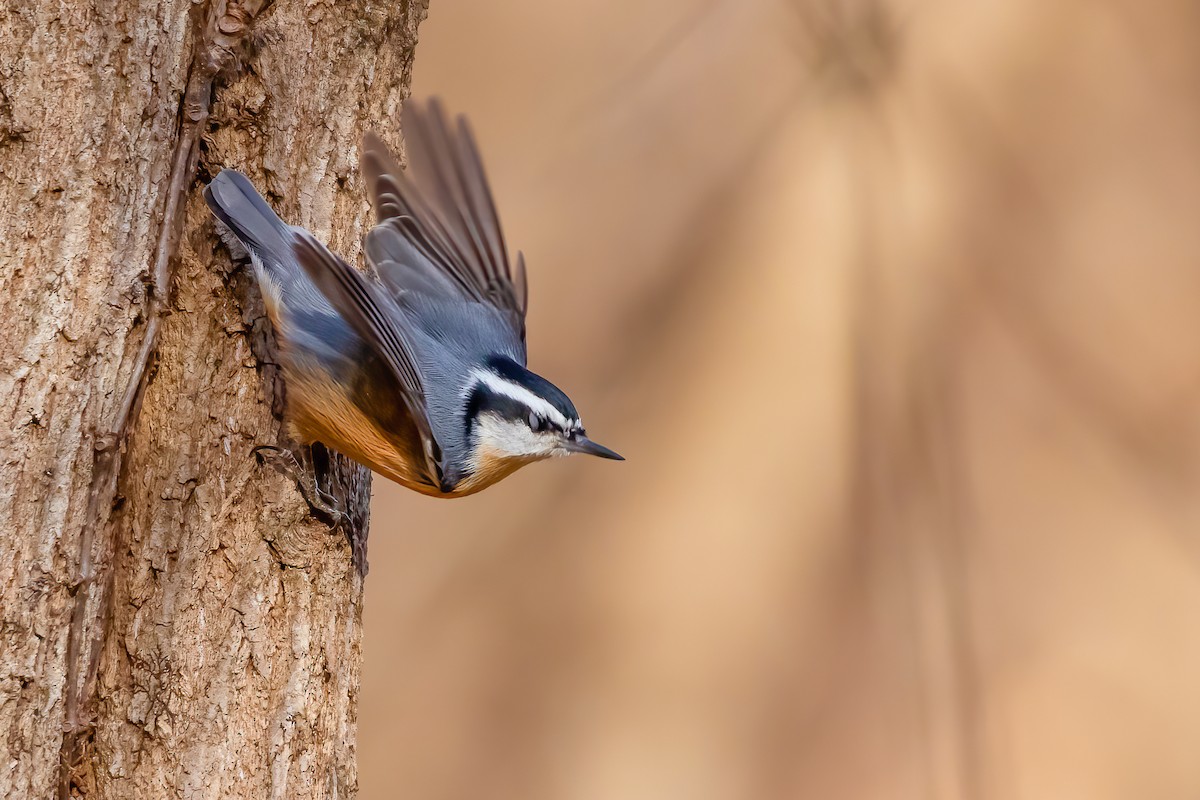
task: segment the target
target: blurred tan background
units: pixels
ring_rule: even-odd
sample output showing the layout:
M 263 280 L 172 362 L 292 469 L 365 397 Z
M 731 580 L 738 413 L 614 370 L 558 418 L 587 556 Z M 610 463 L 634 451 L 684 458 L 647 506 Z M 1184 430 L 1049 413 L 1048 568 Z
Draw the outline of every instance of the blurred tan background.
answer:
M 376 481 L 359 745 L 364 799 L 747 800 L 786 798 L 1198 798 L 1200 790 L 1200 7 L 1192 2 L 764 0 L 434 0 L 417 51 L 414 93 L 440 95 L 475 122 L 511 243 L 529 258 L 531 365 L 571 393 L 594 437 L 628 456 L 626 464 L 578 459 L 535 465 L 476 498 L 440 503 Z

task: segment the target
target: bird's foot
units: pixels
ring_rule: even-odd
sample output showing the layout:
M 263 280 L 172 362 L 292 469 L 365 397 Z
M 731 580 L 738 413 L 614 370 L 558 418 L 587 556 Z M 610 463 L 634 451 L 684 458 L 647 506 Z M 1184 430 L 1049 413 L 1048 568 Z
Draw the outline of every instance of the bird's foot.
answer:
M 295 482 L 303 497 L 315 515 L 334 530 L 340 529 L 347 520 L 347 516 L 334 498 L 320 487 L 307 448 L 303 448 L 300 458 L 291 449 L 270 445 L 264 445 L 254 448 L 254 454 L 260 464 L 269 464 L 278 472 L 290 478 Z

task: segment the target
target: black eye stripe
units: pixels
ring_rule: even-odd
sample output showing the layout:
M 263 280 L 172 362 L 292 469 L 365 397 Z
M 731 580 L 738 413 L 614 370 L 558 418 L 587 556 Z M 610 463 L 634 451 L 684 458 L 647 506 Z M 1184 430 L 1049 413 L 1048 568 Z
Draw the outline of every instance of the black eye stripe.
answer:
M 498 356 L 487 361 L 487 366 L 496 376 L 525 388 L 551 405 L 568 420 L 576 418 L 578 413 L 568 397 L 557 387 L 545 379 L 506 357 Z

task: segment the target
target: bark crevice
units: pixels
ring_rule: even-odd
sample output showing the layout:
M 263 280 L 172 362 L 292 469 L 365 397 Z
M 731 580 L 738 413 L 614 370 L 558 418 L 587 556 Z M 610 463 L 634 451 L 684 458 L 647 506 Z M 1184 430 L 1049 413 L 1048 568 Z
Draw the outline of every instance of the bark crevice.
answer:
M 336 11 L 291 0 L 259 0 L 126 0 L 107 18 L 85 5 L 25 4 L 10 14 L 14 36 L 0 43 L 0 55 L 13 55 L 0 98 L 0 203 L 20 213 L 0 216 L 0 327 L 8 340 L 0 352 L 1 429 L 0 496 L 0 647 L 0 797 L 188 798 L 346 798 L 356 791 L 355 742 L 361 646 L 361 610 L 369 472 L 335 454 L 314 454 L 322 486 L 351 509 L 351 546 L 314 519 L 292 482 L 254 463 L 253 449 L 280 439 L 282 396 L 271 357 L 254 346 L 265 325 L 245 271 L 232 269 L 198 189 L 200 180 L 224 166 L 238 168 L 269 193 L 283 218 L 314 230 L 340 252 L 354 255 L 367 218 L 355 147 L 366 128 L 384 129 L 397 144 L 400 103 L 406 95 L 422 4 L 343 0 Z
M 195 176 L 200 135 L 210 113 L 215 78 L 235 63 L 238 45 L 256 16 L 270 6 L 272 0 L 244 3 L 217 0 L 198 10 L 201 24 L 193 24 L 193 56 L 180 108 L 170 174 L 150 276 L 150 291 L 146 294 L 145 326 L 142 341 L 114 420 L 107 432 L 96 437 L 89 495 L 79 546 L 79 555 L 67 649 L 64 735 L 60 755 L 59 797 L 69 800 L 74 774 L 82 762 L 83 742 L 93 728 L 90 712 L 82 708 L 93 694 L 107 623 L 111 586 L 99 596 L 87 668 L 81 684 L 82 644 L 89 600 L 99 571 L 111 576 L 112 563 L 97 562 L 92 556 L 98 531 L 110 537 L 112 517 L 128 439 L 152 371 L 151 363 L 156 353 L 162 317 L 168 306 L 173 264 L 182 225 L 182 204 Z M 115 548 L 108 546 L 104 551 L 110 561 Z
M 213 283 L 224 257 L 197 191 L 198 175 L 223 162 L 252 174 L 260 167 L 336 237 L 359 239 L 361 214 L 340 195 L 362 197 L 343 146 L 359 140 L 362 128 L 397 121 L 424 5 L 377 6 L 358 0 L 313 17 L 303 4 L 270 0 L 172 0 L 158 5 L 135 1 L 116 19 L 33 6 L 18 16 L 30 35 L 49 41 L 43 52 L 77 52 L 78 60 L 24 66 L 0 93 L 0 199 L 29 210 L 28 219 L 0 220 L 0 240 L 13 242 L 0 307 L 12 340 L 0 360 L 10 430 L 4 445 L 23 455 L 1 466 L 0 513 L 10 518 L 12 564 L 0 564 L 0 728 L 8 730 L 0 795 L 117 798 L 160 796 L 171 780 L 180 796 L 351 796 L 357 785 L 353 742 L 370 473 L 336 453 L 313 449 L 318 480 L 346 505 L 350 553 L 319 531 L 291 486 L 253 464 L 249 447 L 281 422 L 282 398 L 270 352 L 253 347 L 253 336 L 229 336 L 240 327 L 230 281 Z M 223 789 L 197 787 L 211 757 L 253 780 Z M 227 88 L 236 96 L 224 109 L 260 109 L 265 119 L 231 132 L 215 109 Z M 41 97 L 42 85 L 74 85 L 73 96 Z M 268 61 L 251 81 L 241 78 L 259 57 Z M 274 574 L 259 557 L 280 556 Z M 240 644 L 222 655 L 223 637 Z M 229 729 L 211 725 L 228 713 Z M 101 119 L 89 109 L 110 106 Z

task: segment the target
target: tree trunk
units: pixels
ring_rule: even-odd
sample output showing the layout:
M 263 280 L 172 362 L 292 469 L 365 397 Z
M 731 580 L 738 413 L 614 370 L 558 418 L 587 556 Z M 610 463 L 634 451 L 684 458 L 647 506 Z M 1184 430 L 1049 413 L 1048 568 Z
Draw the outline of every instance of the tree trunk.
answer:
M 328 5 L 294 0 L 102 0 L 86 4 L 43 1 L 0 9 L 0 395 L 6 427 L 0 457 L 0 798 L 347 798 L 356 794 L 355 741 L 369 473 L 339 458 L 314 453 L 319 472 L 352 517 L 344 532 L 315 521 L 293 481 L 255 463 L 253 448 L 280 442 L 282 400 L 271 364 L 269 336 L 256 290 L 220 242 L 200 194 L 204 181 L 225 165 L 246 172 L 288 221 L 306 226 L 350 258 L 357 255 L 367 215 L 356 156 L 363 132 L 372 126 L 397 142 L 400 102 L 407 93 L 421 2 L 350 0 Z

